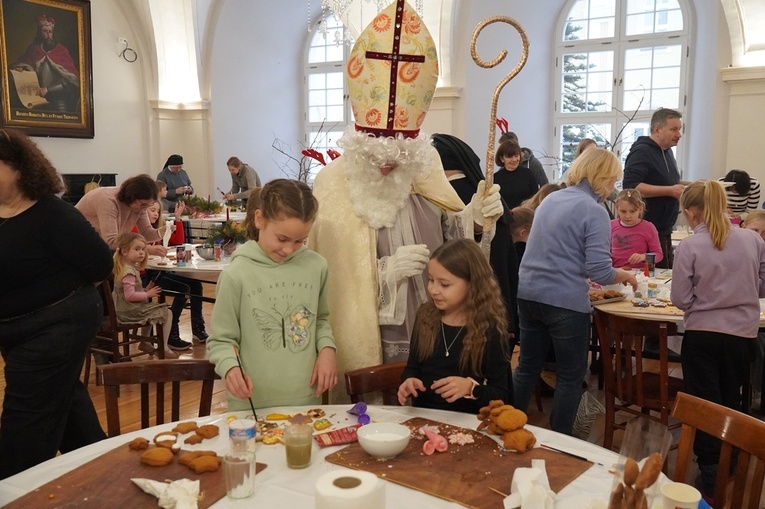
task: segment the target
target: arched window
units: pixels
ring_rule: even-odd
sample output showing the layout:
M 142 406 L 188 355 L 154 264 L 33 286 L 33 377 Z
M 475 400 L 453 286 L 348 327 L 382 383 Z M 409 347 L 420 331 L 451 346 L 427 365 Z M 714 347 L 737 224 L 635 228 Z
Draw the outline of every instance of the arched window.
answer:
M 315 149 L 326 155 L 327 149 L 336 148 L 336 143 L 342 134 L 346 126 L 353 122 L 345 80 L 345 67 L 352 42 L 349 46 L 345 41 L 345 29 L 342 22 L 329 14 L 324 21 L 318 22 L 310 39 L 307 50 L 305 74 L 305 145 Z M 320 170 L 320 165 L 311 169 L 314 174 Z
M 650 134 L 649 124 L 652 113 L 662 107 L 683 110 L 686 100 L 686 82 L 688 71 L 690 17 L 686 0 L 570 0 L 563 11 L 564 15 L 558 23 L 555 66 L 558 78 L 555 90 L 555 143 L 561 163 L 561 174 L 570 166 L 577 145 L 582 138 L 594 138 L 601 147 L 611 148 L 623 160 L 632 143 L 638 136 Z

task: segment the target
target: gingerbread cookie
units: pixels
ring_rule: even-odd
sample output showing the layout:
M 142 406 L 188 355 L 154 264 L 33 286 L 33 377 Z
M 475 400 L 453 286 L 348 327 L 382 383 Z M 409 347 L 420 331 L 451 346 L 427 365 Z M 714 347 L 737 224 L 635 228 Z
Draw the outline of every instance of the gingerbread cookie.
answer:
M 314 408 L 316 409 L 311 409 L 306 412 L 306 414 L 310 417 L 315 419 L 325 417 L 325 414 L 326 415 L 324 410 L 320 408 Z
M 218 456 L 214 451 L 206 450 L 200 450 L 198 451 L 194 451 L 182 454 L 179 456 L 178 463 L 185 466 L 189 466 L 194 460 L 202 456 Z
M 196 433 L 206 439 L 209 439 L 219 434 L 219 430 L 218 426 L 209 424 L 205 425 L 199 427 L 196 431 Z
M 132 450 L 143 450 L 148 448 L 149 442 L 146 438 L 138 437 L 128 443 L 128 447 Z
M 332 424 L 329 420 L 325 418 L 322 418 L 317 420 L 313 423 L 313 427 L 316 431 L 320 431 L 328 428 L 332 426 Z
M 184 441 L 185 444 L 193 445 L 201 443 L 204 439 L 205 438 L 200 435 L 196 434 L 193 434 L 186 438 Z
M 277 428 L 267 430 L 263 434 L 263 438 L 262 442 L 266 445 L 271 445 L 279 443 L 282 443 L 283 431 L 284 430 Z
M 306 424 L 311 423 L 313 419 L 307 415 L 301 413 L 297 413 L 289 418 L 289 422 L 293 424 Z
M 173 460 L 174 455 L 170 449 L 162 447 L 154 447 L 143 452 L 140 459 L 141 463 L 151 466 L 164 466 L 170 464 Z
M 165 432 L 155 435 L 154 442 L 158 447 L 162 447 L 170 449 L 177 443 L 177 433 L 173 432 Z
M 178 433 L 183 434 L 189 433 L 198 429 L 197 423 L 192 421 L 188 422 L 184 422 L 180 423 L 171 430 Z
M 199 474 L 207 472 L 212 472 L 217 471 L 221 463 L 221 458 L 216 456 L 204 455 L 197 458 L 190 462 L 189 466 L 195 473 Z

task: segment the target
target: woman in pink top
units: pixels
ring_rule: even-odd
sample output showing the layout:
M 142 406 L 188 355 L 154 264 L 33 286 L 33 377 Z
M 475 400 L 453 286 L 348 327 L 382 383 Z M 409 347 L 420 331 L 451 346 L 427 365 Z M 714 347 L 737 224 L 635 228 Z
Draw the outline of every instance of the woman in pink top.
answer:
M 638 268 L 643 267 L 647 253 L 655 253 L 655 262 L 661 261 L 663 257 L 657 230 L 653 224 L 642 219 L 645 210 L 645 206 L 641 193 L 634 189 L 627 189 L 620 192 L 615 201 L 618 217 L 611 221 L 611 244 L 612 266 L 619 268 L 623 267 Z
M 95 229 L 112 250 L 116 250 L 118 246 L 117 241 L 119 234 L 130 232 L 135 225 L 140 233 L 148 242 L 160 241 L 162 237 L 159 231 L 151 226 L 146 211 L 158 198 L 156 185 L 153 179 L 147 175 L 139 175 L 127 179 L 119 188 L 113 187 L 98 188 L 86 193 L 75 206 Z M 166 256 L 166 249 L 161 245 L 147 246 L 147 252 L 153 255 Z

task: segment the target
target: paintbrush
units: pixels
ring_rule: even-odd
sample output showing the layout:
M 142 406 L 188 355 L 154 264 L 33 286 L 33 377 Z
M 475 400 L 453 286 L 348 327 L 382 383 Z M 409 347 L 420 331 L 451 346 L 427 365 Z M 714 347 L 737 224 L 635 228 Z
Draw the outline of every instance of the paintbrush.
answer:
M 235 344 L 233 347 L 238 365 L 242 374 L 243 380 L 245 376 L 240 357 L 238 351 L 238 349 Z M 254 419 L 257 421 L 258 420 L 254 405 L 251 399 L 251 397 L 247 397 L 250 404 L 253 414 Z
M 540 447 L 566 455 L 574 458 L 589 462 L 594 463 L 601 466 L 605 466 L 602 463 L 588 459 L 588 458 L 566 451 L 544 444 L 539 443 Z
M 490 490 L 506 498 L 508 497 L 508 495 L 498 490 L 491 487 L 489 487 Z

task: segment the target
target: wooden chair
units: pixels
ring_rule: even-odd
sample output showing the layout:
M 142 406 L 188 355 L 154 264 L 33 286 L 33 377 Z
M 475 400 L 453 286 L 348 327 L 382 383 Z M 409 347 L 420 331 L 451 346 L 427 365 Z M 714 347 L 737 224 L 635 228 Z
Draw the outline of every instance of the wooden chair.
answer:
M 202 381 L 199 403 L 199 417 L 210 415 L 214 380 L 221 378 L 214 372 L 214 365 L 205 359 L 168 359 L 166 360 L 138 361 L 97 366 L 97 384 L 104 386 L 108 433 L 110 437 L 120 435 L 119 390 L 121 385 L 140 384 L 141 404 L 141 429 L 149 427 L 150 411 L 149 388 L 152 383 L 156 385 L 155 425 L 164 423 L 165 413 L 165 400 L 164 383 L 171 383 L 171 421 L 180 420 L 180 386 L 182 381 Z
M 669 426 L 669 419 L 671 407 L 676 395 L 683 387 L 683 380 L 669 375 L 667 335 L 677 335 L 677 325 L 672 323 L 629 318 L 606 313 L 595 308 L 595 321 L 598 329 L 605 389 L 605 403 L 606 409 L 604 443 L 606 449 L 612 449 L 614 429 L 625 429 L 625 423 L 617 423 L 615 417 L 616 412 L 623 411 L 637 416 L 641 415 L 660 422 L 671 429 L 679 428 L 680 422 Z M 643 364 L 643 343 L 646 336 L 659 337 L 660 355 L 658 372 L 649 372 Z M 651 411 L 657 412 L 659 416 L 651 415 Z
M 382 400 L 385 405 L 398 405 L 397 390 L 401 383 L 401 376 L 406 365 L 406 361 L 396 363 L 384 364 L 356 369 L 345 372 L 345 377 L 346 391 L 353 403 L 361 401 L 365 401 L 364 394 L 378 392 L 382 392 Z
M 765 475 L 765 422 L 739 412 L 682 392 L 677 394 L 671 416 L 682 423 L 674 480 L 678 482 L 690 482 L 687 478 L 693 452 L 693 444 L 697 429 L 723 441 L 722 445 L 712 506 L 716 508 L 743 509 L 756 509 L 760 507 L 759 503 Z M 734 449 L 738 449 L 735 476 L 729 501 L 729 474 Z
M 89 381 L 92 354 L 98 353 L 106 355 L 111 363 L 123 362 L 139 356 L 149 355 L 145 352 L 140 351 L 131 353 L 130 346 L 144 341 L 154 344 L 159 358 L 164 358 L 165 350 L 163 324 L 154 325 L 153 333 L 147 336 L 141 334 L 140 329 L 144 324 L 118 324 L 115 306 L 112 294 L 112 285 L 108 279 L 99 283 L 98 288 L 103 302 L 103 317 L 100 328 L 96 335 L 95 340 L 91 345 L 85 363 L 84 384 L 88 385 Z

